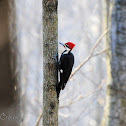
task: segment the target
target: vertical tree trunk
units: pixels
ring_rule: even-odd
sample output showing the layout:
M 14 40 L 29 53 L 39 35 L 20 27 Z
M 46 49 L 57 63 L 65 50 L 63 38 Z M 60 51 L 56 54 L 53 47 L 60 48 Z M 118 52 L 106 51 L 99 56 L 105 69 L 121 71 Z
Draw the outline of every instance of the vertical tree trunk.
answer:
M 9 57 L 10 55 L 10 60 L 11 74 L 11 78 L 10 85 L 12 92 L 11 92 L 13 95 L 13 100 L 12 98 L 13 103 L 13 107 L 12 107 L 14 115 L 16 115 L 20 116 L 20 120 L 19 120 L 17 125 L 16 126 L 20 125 L 20 121 L 24 120 L 23 119 L 23 117 L 21 117 L 20 108 L 20 86 L 21 82 L 20 77 L 21 71 L 21 67 L 20 52 L 21 54 L 19 47 L 20 49 L 19 45 L 19 41 L 17 39 L 17 33 L 16 26 L 17 28 L 16 17 L 16 13 L 17 15 L 16 9 L 16 5 L 15 0 L 10 0 L 9 2 L 10 10 L 11 10 L 9 14 L 10 18 L 9 27 L 9 37 L 10 41 L 9 39 L 10 54 Z
M 19 101 L 20 98 L 18 94 L 19 92 L 18 87 L 19 85 L 17 77 L 18 77 L 17 70 L 17 58 L 18 52 L 15 52 L 18 50 L 16 44 L 16 39 L 12 39 L 14 38 L 16 38 L 16 30 L 15 19 L 16 13 L 15 4 L 14 0 L 0 0 L 0 125 L 3 126 L 8 126 L 6 125 L 13 126 L 17 126 L 21 125 L 19 123 L 20 120 L 10 119 L 6 119 L 2 118 L 2 114 L 5 118 L 5 115 L 9 117 L 10 116 L 20 116 Z M 15 34 L 15 37 L 14 36 Z
M 58 28 L 57 11 L 57 5 L 58 1 L 56 0 L 43 0 L 43 67 L 44 75 L 43 85 L 44 83 L 43 90 L 43 126 L 58 126 L 58 102 L 56 92 L 56 86 L 55 88 L 57 81 L 58 83 L 58 77 L 56 65 L 56 61 L 55 57 L 57 52 L 58 52 L 58 43 L 57 45 L 58 39 Z
M 11 93 L 15 96 L 13 96 L 13 100 L 16 101 L 17 104 L 17 101 L 20 101 L 20 74 L 21 68 L 20 63 L 21 65 L 20 58 L 20 53 L 19 48 L 20 48 L 18 43 L 16 29 L 17 25 L 16 27 L 16 8 L 15 1 L 13 0 L 11 0 L 10 5 L 11 12 L 10 13 L 10 35 L 9 33 L 10 37 L 10 56 L 11 72 L 11 81 L 10 86 L 11 84 L 12 90 L 13 92 Z
M 109 83 L 107 91 L 107 99 L 105 115 L 105 121 L 107 122 L 102 125 L 107 126 L 126 126 L 126 0 L 121 0 L 123 1 L 118 0 L 114 0 L 110 2 L 112 3 L 107 4 L 109 5 L 109 17 L 108 24 L 109 22 L 110 32 L 108 38 L 108 44 L 111 50 L 111 51 L 108 56 L 108 63 L 111 65 L 108 65 L 108 71 Z

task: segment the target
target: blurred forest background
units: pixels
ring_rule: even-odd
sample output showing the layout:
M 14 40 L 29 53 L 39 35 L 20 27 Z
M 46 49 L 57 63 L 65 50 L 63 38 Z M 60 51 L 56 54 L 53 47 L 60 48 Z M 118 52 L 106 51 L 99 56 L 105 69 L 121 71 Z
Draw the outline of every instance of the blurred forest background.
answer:
M 20 90 L 21 111 L 23 119 L 24 120 L 20 122 L 22 126 L 35 126 L 39 116 L 40 116 L 42 111 L 43 79 L 42 70 L 43 66 L 42 61 L 42 0 L 8 0 L 0 0 L 0 60 L 1 61 L 0 65 L 1 69 L 0 76 L 0 94 L 0 114 L 4 113 L 7 115 L 14 115 L 18 110 L 15 111 L 18 101 L 13 102 L 13 97 L 11 100 L 11 92 Z M 103 117 L 104 111 L 106 91 L 107 78 L 106 61 L 106 46 L 105 42 L 106 38 L 105 36 L 97 46 L 94 51 L 92 58 L 85 63 L 82 68 L 77 71 L 70 79 L 65 89 L 61 93 L 60 97 L 59 110 L 59 126 L 100 126 Z M 73 52 L 75 56 L 75 62 L 74 66 L 73 71 L 90 55 L 95 44 L 99 37 L 105 32 L 106 28 L 106 4 L 104 0 L 99 0 L 87 1 L 83 0 L 79 1 L 75 0 L 58 0 L 58 41 L 65 43 L 66 42 L 70 41 L 76 44 Z M 8 43 L 11 43 L 11 47 L 16 40 L 17 42 L 16 48 L 18 48 L 17 57 L 16 61 L 20 69 L 16 69 L 14 73 L 14 77 L 18 72 L 18 80 L 20 81 L 20 85 L 13 85 L 13 81 L 7 80 L 7 78 L 11 78 L 9 74 L 10 70 L 9 61 L 8 57 L 12 58 L 9 51 Z M 3 126 L 16 126 L 19 124 L 13 120 L 0 120 L 0 124 Z M 59 45 L 59 55 L 63 52 L 63 47 Z M 15 46 L 11 51 L 12 54 L 16 53 Z M 38 126 L 42 126 L 42 122 L 40 122 Z

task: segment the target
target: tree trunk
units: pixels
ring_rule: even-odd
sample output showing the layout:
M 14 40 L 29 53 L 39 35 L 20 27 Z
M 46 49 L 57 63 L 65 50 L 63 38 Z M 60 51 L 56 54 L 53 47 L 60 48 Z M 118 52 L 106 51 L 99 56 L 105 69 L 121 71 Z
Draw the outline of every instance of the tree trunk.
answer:
M 21 116 L 20 114 L 20 110 L 19 103 L 20 105 L 19 86 L 19 68 L 20 70 L 18 59 L 19 54 L 17 45 L 16 24 L 16 12 L 15 1 L 13 0 L 0 0 L 0 125 L 5 126 L 9 125 L 10 126 L 19 126 L 20 124 L 21 118 L 18 118 L 18 120 L 9 118 L 8 119 L 4 117 L 12 117 Z
M 108 59 L 108 73 L 109 83 L 107 91 L 106 112 L 105 110 L 105 123 L 102 125 L 107 126 L 126 126 L 126 0 L 121 0 L 123 1 L 118 0 L 114 0 L 109 3 L 108 2 L 109 8 L 109 19 L 108 21 L 110 30 L 108 38 L 108 46 L 110 47 L 111 51 L 109 52 Z
M 58 28 L 57 11 L 57 5 L 58 1 L 56 0 L 43 0 L 43 72 L 44 70 L 43 74 L 44 78 L 43 81 L 44 86 L 43 84 L 43 126 L 58 126 L 58 103 L 56 91 L 56 85 L 58 81 L 58 76 L 57 72 L 56 61 L 55 57 L 58 51 L 58 43 L 57 45 L 58 39 Z
M 12 92 L 14 96 L 13 95 L 13 100 L 17 102 L 18 101 L 19 103 L 20 99 L 20 81 L 21 65 L 20 58 L 19 43 L 17 39 L 16 26 L 17 28 L 16 21 L 16 10 L 15 1 L 13 0 L 11 0 L 10 4 L 11 8 L 10 7 L 11 11 L 11 14 L 10 12 L 11 17 L 10 26 L 10 58 L 11 62 L 10 60 L 11 64 L 10 62 L 11 66 L 11 84 L 10 82 L 12 89 L 13 92 Z
M 17 15 L 16 9 L 16 5 L 15 0 L 10 0 L 9 7 L 10 5 L 10 10 L 11 10 L 9 14 L 10 14 L 10 22 L 8 23 L 10 23 L 9 27 L 10 25 L 9 33 L 10 31 L 9 36 L 10 41 L 9 43 L 10 53 L 9 57 L 10 55 L 10 59 L 11 75 L 11 79 L 10 86 L 12 91 L 13 97 L 12 102 L 13 100 L 13 113 L 16 113 L 13 115 L 17 115 L 20 116 L 20 120 L 19 120 L 17 125 L 15 126 L 21 125 L 19 124 L 23 121 L 23 117 L 21 117 L 20 108 L 20 99 L 21 101 L 20 94 L 20 86 L 21 82 L 20 78 L 21 70 L 21 63 L 20 56 L 21 52 L 19 51 L 20 49 L 19 45 L 19 41 L 17 39 L 17 33 L 16 26 L 17 28 L 16 17 L 16 13 Z

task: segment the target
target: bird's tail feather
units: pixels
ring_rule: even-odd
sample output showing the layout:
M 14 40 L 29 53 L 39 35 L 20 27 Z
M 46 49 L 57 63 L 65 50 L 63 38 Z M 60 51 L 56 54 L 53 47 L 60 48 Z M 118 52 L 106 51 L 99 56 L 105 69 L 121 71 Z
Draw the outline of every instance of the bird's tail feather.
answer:
M 66 85 L 66 83 L 64 83 L 62 87 L 62 89 L 63 91 Z
M 61 90 L 60 81 L 56 86 L 57 98 L 59 98 L 60 92 Z

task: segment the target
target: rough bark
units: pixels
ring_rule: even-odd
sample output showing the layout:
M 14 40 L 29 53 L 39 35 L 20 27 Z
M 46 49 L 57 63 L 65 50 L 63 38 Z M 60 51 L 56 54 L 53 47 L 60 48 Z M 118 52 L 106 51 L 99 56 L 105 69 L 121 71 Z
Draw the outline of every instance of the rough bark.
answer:
M 43 0 L 43 72 L 44 70 L 43 75 L 44 76 L 43 83 L 43 126 L 57 126 L 58 124 L 58 102 L 56 92 L 56 84 L 58 81 L 58 76 L 57 72 L 56 61 L 55 57 L 58 51 L 58 43 L 57 45 L 58 39 L 58 28 L 57 11 L 57 5 L 58 1 L 56 0 Z
M 110 28 L 110 31 L 108 37 L 108 46 L 109 46 L 111 50 L 108 55 L 108 73 L 109 83 L 107 91 L 107 96 L 105 116 L 105 123 L 102 125 L 107 126 L 126 126 L 126 0 L 114 0 L 108 3 L 109 7 L 109 17 L 108 24 Z

